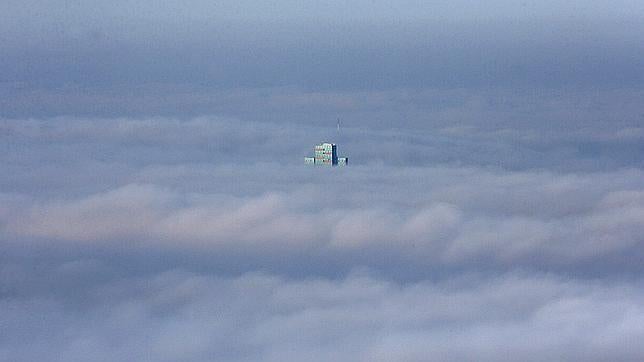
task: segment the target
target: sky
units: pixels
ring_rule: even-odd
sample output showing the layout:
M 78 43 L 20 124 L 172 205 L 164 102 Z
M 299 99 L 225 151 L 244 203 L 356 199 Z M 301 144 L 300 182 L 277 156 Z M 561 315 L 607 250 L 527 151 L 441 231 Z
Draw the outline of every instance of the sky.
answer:
M 644 38 L 644 4 L 640 1 L 388 1 L 165 1 L 5 1 L 0 4 L 0 326 L 0 361 L 331 361 L 544 361 L 638 361 L 644 359 L 644 236 Z M 337 143 L 340 156 L 349 156 L 349 167 L 308 167 L 302 162 L 322 140 Z

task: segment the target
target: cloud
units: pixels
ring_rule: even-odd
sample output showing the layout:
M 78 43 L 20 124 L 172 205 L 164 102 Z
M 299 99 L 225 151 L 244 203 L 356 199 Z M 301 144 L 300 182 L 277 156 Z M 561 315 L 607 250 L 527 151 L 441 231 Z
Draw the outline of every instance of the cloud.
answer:
M 636 261 L 643 253 L 640 235 L 644 234 L 641 170 L 636 168 L 567 172 L 557 171 L 563 160 L 553 156 L 552 170 L 530 168 L 529 162 L 517 170 L 476 165 L 460 166 L 447 163 L 423 167 L 408 161 L 401 165 L 387 153 L 439 150 L 446 136 L 414 135 L 401 131 L 375 131 L 358 135 L 351 129 L 340 149 L 354 160 L 350 168 L 327 170 L 302 167 L 301 158 L 308 152 L 317 128 L 305 127 L 298 130 L 274 124 L 245 123 L 231 120 L 201 118 L 189 121 L 162 120 L 73 120 L 5 122 L 5 133 L 29 147 L 4 157 L 21 157 L 32 165 L 28 168 L 15 167 L 16 172 L 2 182 L 16 191 L 4 194 L 8 205 L 0 213 L 3 238 L 13 243 L 62 243 L 189 250 L 234 258 L 248 257 L 273 272 L 282 268 L 272 262 L 278 254 L 290 264 L 307 254 L 315 270 L 333 265 L 346 271 L 358 265 L 412 275 L 424 267 L 468 269 L 482 267 L 500 271 L 515 267 L 624 274 L 640 269 Z M 491 136 L 497 140 L 495 147 L 516 149 L 515 157 L 536 142 L 529 137 L 523 146 L 513 132 L 474 132 L 467 130 L 449 136 L 449 143 L 469 146 L 454 157 L 487 146 Z M 596 135 L 558 135 L 540 140 L 541 144 L 585 142 Z M 35 173 L 49 180 L 62 180 L 43 189 L 41 180 L 30 180 Z M 60 169 L 42 160 L 45 154 L 57 161 L 67 160 Z M 488 153 L 486 164 L 494 164 L 505 155 Z M 584 156 L 564 154 L 572 165 Z M 378 148 L 378 140 L 388 138 L 386 148 Z M 519 157 L 530 161 L 530 152 Z M 418 140 L 409 146 L 408 137 Z M 442 150 L 444 158 L 451 150 Z M 288 138 L 295 142 L 279 142 Z
M 644 187 L 641 160 L 619 145 L 630 142 L 636 148 L 640 138 L 631 126 L 612 130 L 601 122 L 589 128 L 562 127 L 559 132 L 544 132 L 548 126 L 387 128 L 346 127 L 340 135 L 321 126 L 241 121 L 228 117 L 202 117 L 188 120 L 157 118 L 4 120 L 0 123 L 1 161 L 8 171 L 0 174 L 0 287 L 0 320 L 12 333 L 0 337 L 0 359 L 13 361 L 48 360 L 302 360 L 440 360 L 640 360 L 644 353 L 635 342 L 642 337 L 641 279 L 642 237 L 644 233 Z M 308 168 L 301 162 L 316 141 L 338 139 L 340 151 L 353 161 L 347 168 Z M 590 155 L 569 150 L 591 144 Z
M 72 242 L 110 243 L 119 241 L 184 248 L 202 248 L 215 252 L 220 248 L 231 248 L 259 256 L 270 249 L 278 248 L 288 260 L 307 251 L 322 249 L 333 255 L 362 250 L 389 254 L 394 265 L 406 259 L 416 265 L 458 265 L 465 267 L 479 261 L 492 267 L 506 264 L 548 267 L 578 263 L 591 265 L 597 261 L 624 253 L 636 258 L 642 255 L 641 236 L 644 231 L 644 205 L 640 197 L 643 191 L 610 191 L 615 186 L 609 183 L 590 196 L 597 199 L 593 202 L 584 200 L 574 205 L 568 204 L 580 196 L 568 195 L 569 201 L 557 199 L 569 189 L 552 190 L 544 189 L 538 176 L 519 185 L 506 184 L 505 176 L 492 176 L 475 169 L 473 180 L 489 177 L 487 184 L 457 181 L 459 192 L 449 195 L 456 185 L 436 185 L 425 197 L 436 201 L 408 199 L 424 190 L 406 190 L 409 195 L 396 195 L 400 182 L 376 191 L 395 195 L 382 200 L 370 199 L 368 195 L 355 195 L 353 200 L 322 200 L 328 176 L 319 184 L 286 192 L 271 192 L 249 197 L 238 197 L 217 193 L 207 194 L 178 192 L 152 185 L 132 184 L 76 200 L 23 204 L 4 218 L 5 238 L 21 240 L 33 237 L 44 240 L 56 239 L 63 243 Z M 357 169 L 355 174 L 339 175 L 335 179 L 345 185 L 366 183 L 371 176 L 368 171 Z M 468 196 L 467 192 L 479 192 L 489 186 L 491 194 L 504 193 L 504 199 L 474 199 L 480 195 Z M 368 257 L 357 255 L 350 263 L 369 264 Z M 623 171 L 600 177 L 626 179 Z M 579 177 L 579 184 L 587 183 L 594 176 Z M 417 170 L 419 178 L 428 177 L 425 170 Z M 633 265 L 613 265 L 618 269 L 630 269 Z M 536 198 L 524 197 L 528 192 L 536 192 Z M 451 170 L 433 170 L 438 176 Z M 520 173 L 510 177 L 525 177 Z M 387 177 L 379 176 L 381 182 Z
M 528 2 L 492 1 L 483 5 L 471 1 L 431 2 L 408 1 L 395 5 L 379 1 L 339 2 L 283 1 L 261 5 L 245 1 L 218 3 L 199 1 L 187 6 L 180 2 L 120 1 L 91 5 L 58 1 L 5 1 L 0 7 L 0 50 L 4 55 L 0 62 L 0 111 L 3 116 L 19 117 L 69 115 L 117 116 L 166 115 L 179 117 L 222 113 L 220 107 L 263 114 L 245 102 L 232 104 L 216 100 L 217 95 L 234 93 L 239 89 L 300 88 L 314 93 L 409 89 L 413 92 L 435 89 L 446 90 L 508 88 L 510 95 L 521 88 L 540 93 L 579 87 L 590 93 L 599 90 L 638 88 L 642 81 L 641 63 L 642 5 L 634 0 L 622 0 L 609 7 L 599 2 Z M 329 95 L 321 102 L 310 95 L 287 99 L 287 103 L 315 105 L 328 103 L 342 110 L 356 105 L 345 98 Z
M 190 2 L 113 1 L 96 4 L 4 0 L 0 5 L 0 264 L 0 326 L 0 361 L 274 361 L 309 360 L 366 361 L 643 360 L 642 260 L 644 256 L 644 129 L 642 125 L 642 1 L 622 0 L 617 3 L 494 0 L 483 5 L 469 1 L 366 1 Z M 351 166 L 334 168 L 305 167 L 302 161 L 320 141 L 335 141 Z M 336 118 L 342 118 L 341 132 L 335 130 Z
M 78 294 L 52 297 L 47 295 L 19 296 L 4 300 L 1 318 L 14 333 L 4 337 L 3 358 L 19 361 L 46 358 L 52 360 L 120 360 L 133 357 L 165 361 L 182 360 L 290 360 L 308 358 L 315 360 L 422 360 L 429 356 L 441 360 L 536 360 L 544 356 L 557 359 L 603 360 L 608 357 L 636 361 L 644 352 L 634 341 L 642 337 L 641 321 L 644 313 L 640 305 L 641 291 L 631 285 L 585 281 L 571 281 L 549 275 L 507 274 L 492 278 L 473 276 L 440 282 L 398 284 L 362 273 L 355 273 L 339 280 L 316 279 L 294 280 L 263 274 L 247 274 L 236 277 L 222 277 L 175 270 L 136 278 L 114 279 L 92 285 L 82 292 L 82 305 L 77 304 Z M 51 273 L 61 273 L 59 268 Z

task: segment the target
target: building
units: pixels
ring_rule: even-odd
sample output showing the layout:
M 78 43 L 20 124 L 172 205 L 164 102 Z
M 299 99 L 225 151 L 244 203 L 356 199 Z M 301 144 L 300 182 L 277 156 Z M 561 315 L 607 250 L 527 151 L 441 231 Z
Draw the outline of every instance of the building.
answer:
M 327 166 L 348 165 L 348 157 L 338 157 L 337 152 L 337 146 L 332 143 L 325 142 L 314 147 L 314 157 L 304 157 L 305 164 L 310 164 Z

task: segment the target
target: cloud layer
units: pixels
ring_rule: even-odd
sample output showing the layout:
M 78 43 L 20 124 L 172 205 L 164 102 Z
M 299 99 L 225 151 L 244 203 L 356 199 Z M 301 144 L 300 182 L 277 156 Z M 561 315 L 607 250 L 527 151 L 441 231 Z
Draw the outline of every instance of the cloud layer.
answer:
M 0 2 L 0 337 L 0 361 L 331 361 L 502 361 L 507 360 L 644 361 L 642 296 L 644 247 L 644 89 L 644 4 L 640 1 L 467 1 L 222 1 L 128 1 L 95 2 L 8 0 Z M 331 169 L 304 166 L 303 159 L 321 141 L 335 141 L 351 166 Z
M 96 261 L 62 263 L 37 280 L 14 280 L 17 273 L 34 274 L 19 267 L 3 267 L 3 283 L 17 289 L 27 289 L 37 283 L 49 284 L 51 289 L 38 288 L 38 292 L 3 299 L 0 317 L 12 333 L 4 338 L 3 359 L 13 361 L 46 359 L 59 361 L 117 360 L 132 359 L 162 361 L 255 360 L 260 361 L 307 360 L 322 361 L 330 359 L 368 361 L 474 360 L 481 361 L 558 359 L 600 361 L 609 359 L 638 360 L 644 352 L 637 342 L 644 336 L 641 288 L 629 284 L 568 280 L 550 275 L 507 274 L 492 278 L 470 275 L 436 283 L 426 281 L 401 285 L 358 272 L 338 280 L 316 279 L 294 280 L 262 274 L 246 274 L 236 277 L 224 277 L 174 270 L 144 276 L 93 281 L 78 291 L 59 284 L 62 279 L 74 280 L 78 286 L 88 279 L 116 273 L 108 267 Z M 53 289 L 66 287 L 67 294 Z
M 191 360 L 428 360 L 640 360 L 644 353 L 636 342 L 643 337 L 642 270 L 644 223 L 644 179 L 640 158 L 629 153 L 643 142 L 641 128 L 627 124 L 613 129 L 600 122 L 591 128 L 563 127 L 552 133 L 544 127 L 485 127 L 381 128 L 347 127 L 338 135 L 321 127 L 280 123 L 255 123 L 226 118 L 204 117 L 186 121 L 167 119 L 92 119 L 2 120 L 1 127 L 4 172 L 0 176 L 1 303 L 0 322 L 13 332 L 0 337 L 0 360 Z M 315 141 L 338 138 L 340 153 L 350 156 L 351 167 L 328 169 L 306 167 L 301 163 Z
M 252 113 L 256 119 L 272 115 L 274 121 L 303 119 L 303 114 L 284 114 L 286 110 L 299 105 L 304 97 L 313 102 L 328 93 L 332 104 L 346 110 L 352 103 L 338 98 L 361 98 L 367 92 L 389 113 L 397 114 L 396 123 L 416 115 L 414 111 L 434 100 L 425 98 L 411 102 L 413 107 L 390 108 L 376 98 L 385 91 L 385 99 L 392 100 L 388 93 L 402 90 L 409 93 L 464 91 L 469 98 L 501 87 L 509 97 L 526 90 L 541 94 L 553 91 L 573 94 L 589 93 L 595 96 L 592 106 L 602 108 L 607 93 L 627 93 L 639 100 L 643 78 L 644 10 L 640 1 L 622 0 L 607 5 L 598 1 L 489 1 L 484 4 L 472 0 L 420 2 L 355 1 L 350 4 L 338 1 L 279 1 L 262 4 L 247 1 L 225 2 L 195 1 L 188 5 L 178 1 L 114 1 L 107 3 L 71 3 L 67 1 L 4 1 L 0 7 L 0 116 L 17 118 L 68 115 L 193 117 L 201 114 Z M 621 110 L 622 97 L 611 98 L 609 115 Z M 533 104 L 538 95 L 525 98 L 521 104 Z M 383 113 L 371 113 L 362 119 L 382 118 Z M 538 104 L 537 110 L 547 110 L 553 105 Z

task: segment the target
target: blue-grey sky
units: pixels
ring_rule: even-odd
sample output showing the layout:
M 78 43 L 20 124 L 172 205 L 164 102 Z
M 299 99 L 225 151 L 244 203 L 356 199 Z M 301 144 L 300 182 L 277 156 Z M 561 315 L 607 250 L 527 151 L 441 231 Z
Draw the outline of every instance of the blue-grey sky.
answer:
M 644 4 L 640 1 L 351 1 L 25 1 L 0 1 L 0 327 L 0 361 L 512 361 L 642 361 L 644 330 L 644 92 Z M 343 168 L 306 167 L 302 160 L 321 141 L 334 141 L 351 166 Z
M 116 116 L 124 114 L 166 115 L 207 114 L 221 111 L 215 99 L 218 91 L 236 89 L 245 93 L 257 89 L 289 87 L 303 93 L 320 91 L 326 93 L 405 89 L 478 89 L 502 88 L 511 93 L 516 89 L 596 89 L 637 88 L 644 80 L 643 42 L 644 6 L 638 1 L 601 2 L 469 1 L 432 2 L 410 1 L 396 2 L 370 1 L 346 2 L 332 1 L 213 2 L 145 1 L 86 2 L 66 1 L 33 2 L 5 1 L 0 7 L 0 45 L 3 55 L 0 61 L 0 91 L 11 96 L 1 104 L 3 116 L 90 114 Z M 234 106 L 243 108 L 246 98 Z

